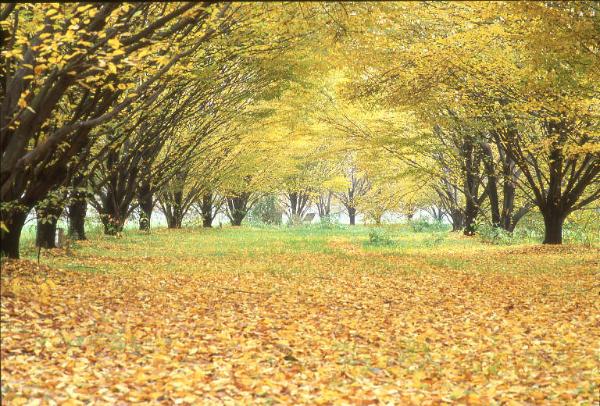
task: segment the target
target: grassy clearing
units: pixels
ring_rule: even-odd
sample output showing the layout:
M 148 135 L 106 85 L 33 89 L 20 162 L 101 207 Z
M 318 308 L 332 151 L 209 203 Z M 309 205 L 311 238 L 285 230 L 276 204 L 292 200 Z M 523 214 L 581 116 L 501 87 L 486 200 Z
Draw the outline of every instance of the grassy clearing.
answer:
M 32 398 L 114 403 L 145 401 L 271 404 L 275 403 L 314 404 L 386 402 L 420 404 L 461 401 L 476 404 L 499 404 L 505 401 L 594 404 L 598 396 L 600 317 L 598 298 L 599 249 L 576 245 L 550 247 L 528 244 L 496 246 L 442 231 L 416 233 L 404 226 L 388 226 L 385 231 L 392 244 L 378 245 L 370 242 L 371 227 L 244 228 L 155 230 L 149 235 L 132 231 L 119 238 L 97 236 L 70 249 L 42 253 L 42 270 L 23 262 L 5 264 L 3 271 L 2 330 L 2 398 L 13 403 Z M 36 253 L 30 246 L 25 253 L 32 260 Z

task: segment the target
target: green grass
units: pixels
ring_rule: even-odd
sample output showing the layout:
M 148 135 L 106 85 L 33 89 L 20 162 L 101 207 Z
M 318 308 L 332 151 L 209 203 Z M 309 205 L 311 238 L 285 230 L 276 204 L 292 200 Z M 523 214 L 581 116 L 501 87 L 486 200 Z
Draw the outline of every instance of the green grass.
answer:
M 460 271 L 495 271 L 550 272 L 574 266 L 584 266 L 589 263 L 586 256 L 562 255 L 568 251 L 588 250 L 582 245 L 567 245 L 559 250 L 556 255 L 546 255 L 543 261 L 534 261 L 528 268 L 519 262 L 520 255 L 510 255 L 513 250 L 523 250 L 535 254 L 537 249 L 547 249 L 536 242 L 507 245 L 493 245 L 478 239 L 447 231 L 416 232 L 408 225 L 393 225 L 377 227 L 390 240 L 383 244 L 373 244 L 369 237 L 375 226 L 338 226 L 327 228 L 316 225 L 292 227 L 286 226 L 259 227 L 185 228 L 177 230 L 157 228 L 148 233 L 132 229 L 125 230 L 120 237 L 104 236 L 99 228 L 88 232 L 89 240 L 84 242 L 73 242 L 67 255 L 54 255 L 52 251 L 42 250 L 41 261 L 47 265 L 86 272 L 101 272 L 127 267 L 128 261 L 159 259 L 160 267 L 170 267 L 174 270 L 185 270 L 186 265 L 180 260 L 202 259 L 207 260 L 270 262 L 271 272 L 295 272 L 287 266 L 277 265 L 276 257 L 284 255 L 301 256 L 325 256 L 338 260 L 353 261 L 364 264 L 364 268 L 384 272 L 392 270 L 399 272 L 411 271 L 421 273 L 427 267 Z M 29 229 L 23 236 L 22 257 L 37 260 L 37 251 L 34 246 L 33 235 Z M 415 261 L 424 266 L 412 266 Z M 590 248 L 591 252 L 598 249 Z

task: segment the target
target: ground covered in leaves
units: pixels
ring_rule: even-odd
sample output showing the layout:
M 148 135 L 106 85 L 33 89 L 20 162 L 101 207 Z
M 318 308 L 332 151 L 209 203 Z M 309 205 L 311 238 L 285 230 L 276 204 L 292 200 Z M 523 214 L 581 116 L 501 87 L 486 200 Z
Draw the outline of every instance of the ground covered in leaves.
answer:
M 60 404 L 153 402 L 183 404 L 437 404 L 457 402 L 473 404 L 539 403 L 550 404 L 597 404 L 599 400 L 600 358 L 599 249 L 580 246 L 546 247 L 529 245 L 497 247 L 449 234 L 412 233 L 400 228 L 390 230 L 393 243 L 380 247 L 368 244 L 369 229 L 274 229 L 158 230 L 149 235 L 130 233 L 119 239 L 103 238 L 81 243 L 69 250 L 42 253 L 41 265 L 25 261 L 2 264 L 2 404 Z

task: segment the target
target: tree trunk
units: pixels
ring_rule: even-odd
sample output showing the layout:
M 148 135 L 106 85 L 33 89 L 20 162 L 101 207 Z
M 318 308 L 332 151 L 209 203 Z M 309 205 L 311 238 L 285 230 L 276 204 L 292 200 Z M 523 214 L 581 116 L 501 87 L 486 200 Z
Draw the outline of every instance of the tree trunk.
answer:
M 2 221 L 8 229 L 8 232 L 4 230 L 0 230 L 0 254 L 9 258 L 19 259 L 19 245 L 21 232 L 27 216 L 27 212 L 23 212 L 19 210 L 9 213 L 2 213 Z
M 134 197 L 134 192 L 114 193 L 114 186 L 109 186 L 106 196 L 102 198 L 101 205 L 97 205 L 96 208 L 99 214 L 104 227 L 104 235 L 116 235 L 122 231 L 125 223 L 129 214 L 130 204 Z
M 201 207 L 201 212 L 203 227 L 208 228 L 212 228 L 213 214 L 212 212 L 213 208 L 213 197 L 212 193 L 205 193 L 202 198 Z
M 488 196 L 490 201 L 491 217 L 493 227 L 500 227 L 502 222 L 500 212 L 499 197 L 497 188 L 496 177 L 494 176 L 488 176 Z
M 250 197 L 250 193 L 243 193 L 238 196 L 232 197 L 227 198 L 228 216 L 230 219 L 232 226 L 241 226 L 242 221 L 246 216 L 249 210 L 248 206 L 248 202 Z
M 182 228 L 182 223 L 183 217 L 181 207 L 176 203 L 172 205 L 168 205 L 166 210 L 165 215 L 167 221 L 167 225 L 169 229 Z
M 36 237 L 36 246 L 44 248 L 56 248 L 55 242 L 56 234 L 56 220 L 50 219 L 45 219 L 37 218 Z
M 349 217 L 350 225 L 355 225 L 356 215 L 356 208 L 352 207 L 348 207 L 348 213 Z
M 545 234 L 543 244 L 562 244 L 562 230 L 564 222 L 566 216 L 562 214 L 557 214 L 556 212 L 548 210 L 548 211 L 543 213 L 545 228 Z
M 149 231 L 151 223 L 151 217 L 154 205 L 152 192 L 150 186 L 149 182 L 142 182 L 139 188 L 139 192 L 138 199 L 140 211 L 139 225 L 139 229 L 145 231 Z
M 322 218 L 330 215 L 331 209 L 331 201 L 333 193 L 329 190 L 326 194 L 322 194 L 320 195 L 317 203 L 316 203 L 318 211 L 319 217 Z
M 140 201 L 140 212 L 139 225 L 139 229 L 143 231 L 149 231 L 151 223 L 151 218 L 153 207 L 152 202 L 144 201 Z
M 463 187 L 466 203 L 464 213 L 464 235 L 471 236 L 475 234 L 475 220 L 478 214 L 480 201 L 478 197 L 478 192 L 480 184 L 479 169 L 481 161 L 481 155 L 473 143 L 472 138 L 466 138 L 462 146 L 462 152 L 464 160 L 464 182 Z
M 104 226 L 104 234 L 109 235 L 116 235 L 121 232 L 122 232 L 125 225 L 125 221 L 127 217 L 127 213 L 124 213 L 109 200 L 108 206 L 102 208 L 102 212 L 100 214 L 100 221 L 101 219 Z
M 38 218 L 37 222 L 36 239 L 36 246 L 44 248 L 56 248 L 56 242 L 55 244 L 56 237 L 57 219 L 50 219 L 44 220 Z
M 180 217 L 176 216 L 171 216 L 173 217 L 167 218 L 167 224 L 168 228 L 173 229 L 178 229 L 182 227 L 182 222 Z
M 104 235 L 116 235 L 123 231 L 125 220 L 124 216 L 118 213 L 113 213 L 111 214 L 104 214 L 100 216 L 104 227 Z
M 515 224 L 513 220 L 513 216 L 515 195 L 515 189 L 514 185 L 504 183 L 503 192 L 504 196 L 503 203 L 503 207 L 502 211 L 501 216 L 500 226 L 504 229 L 508 231 L 513 231 Z
M 493 153 L 491 147 L 488 143 L 482 143 L 481 148 L 483 152 L 483 161 L 485 169 L 487 173 L 487 192 L 490 202 L 491 218 L 493 227 L 500 227 L 501 223 L 500 206 L 498 188 L 498 180 L 495 169 Z
M 57 206 L 47 206 L 42 209 L 36 209 L 37 220 L 36 241 L 36 246 L 44 248 L 56 248 L 56 231 L 58 218 L 59 218 L 63 211 L 63 205 Z
M 246 213 L 240 210 L 234 210 L 234 212 L 232 212 L 231 218 L 231 222 L 232 226 L 241 226 L 241 224 L 244 218 Z
M 295 192 L 291 192 L 287 194 L 290 202 L 290 215 L 291 219 L 294 215 L 299 215 L 299 194 Z
M 478 212 L 478 208 L 471 199 L 467 199 L 465 210 L 464 223 L 464 235 L 471 236 L 475 234 L 475 220 Z
M 69 223 L 69 227 L 68 234 L 71 239 L 76 240 L 86 240 L 85 231 L 85 220 L 87 209 L 87 203 L 84 196 L 82 197 L 78 197 L 69 205 L 68 209 Z
M 452 230 L 453 232 L 457 232 L 462 230 L 464 225 L 464 218 L 463 213 L 459 210 L 451 210 L 450 213 L 450 217 L 452 221 Z

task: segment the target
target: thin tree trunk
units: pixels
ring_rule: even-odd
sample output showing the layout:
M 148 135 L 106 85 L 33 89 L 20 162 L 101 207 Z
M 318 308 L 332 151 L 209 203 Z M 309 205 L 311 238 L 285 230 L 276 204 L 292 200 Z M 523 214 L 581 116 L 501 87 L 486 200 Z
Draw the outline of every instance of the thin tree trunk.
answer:
M 478 191 L 480 186 L 479 169 L 481 158 L 473 143 L 472 139 L 468 138 L 464 142 L 462 149 L 463 156 L 465 161 L 464 166 L 464 185 L 463 185 L 466 201 L 464 213 L 464 235 L 471 236 L 475 234 L 475 221 L 479 211 Z
M 488 143 L 482 143 L 481 148 L 483 152 L 483 161 L 485 169 L 487 173 L 487 192 L 490 202 L 491 218 L 493 227 L 500 227 L 501 223 L 500 206 L 498 188 L 498 179 L 495 172 L 494 159 L 492 149 Z
M 167 217 L 168 223 L 168 228 L 181 228 L 183 220 L 183 210 L 182 206 L 183 198 L 183 191 L 179 190 L 174 192 L 171 207 L 171 216 L 170 222 Z
M 181 216 L 178 215 L 178 211 L 176 207 L 174 206 L 169 205 L 168 208 L 167 212 L 165 214 L 167 222 L 167 227 L 170 229 L 181 228 L 182 221 L 181 220 Z
M 151 224 L 151 217 L 154 205 L 153 196 L 150 185 L 147 181 L 142 181 L 142 182 L 139 188 L 139 192 L 138 199 L 140 211 L 139 225 L 139 229 L 145 231 L 149 231 Z
M 321 194 L 319 197 L 317 204 L 318 213 L 320 218 L 322 218 L 330 215 L 331 207 L 331 201 L 333 193 L 329 191 L 325 194 Z
M 488 195 L 490 202 L 491 215 L 492 223 L 493 227 L 500 227 L 502 222 L 500 212 L 499 198 L 497 186 L 497 178 L 494 176 L 488 176 Z
M 513 220 L 513 216 L 515 195 L 515 187 L 510 181 L 506 181 L 503 188 L 503 207 L 502 211 L 501 216 L 500 226 L 504 229 L 508 231 L 512 231 L 515 225 Z

